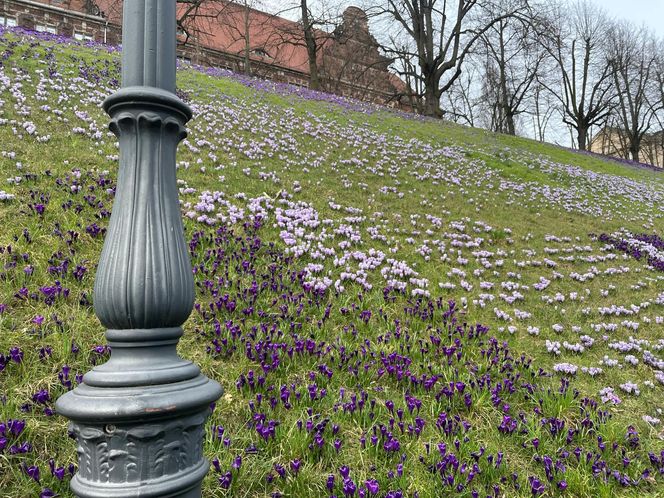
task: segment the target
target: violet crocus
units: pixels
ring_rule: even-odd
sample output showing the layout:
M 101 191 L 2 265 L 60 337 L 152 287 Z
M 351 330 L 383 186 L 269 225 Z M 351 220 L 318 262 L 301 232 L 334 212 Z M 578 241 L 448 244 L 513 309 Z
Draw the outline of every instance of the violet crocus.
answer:
M 27 466 L 24 462 L 22 468 L 26 475 L 27 475 L 31 478 L 38 483 L 40 482 L 40 470 L 38 466 L 35 465 Z
M 226 489 L 230 488 L 232 481 L 233 476 L 232 475 L 230 471 L 229 471 L 224 474 L 218 478 L 218 480 L 219 484 L 222 489 Z
M 342 490 L 345 496 L 350 497 L 354 496 L 354 495 L 356 491 L 357 487 L 353 480 L 349 478 L 345 478 L 343 482 L 343 486 Z
M 6 426 L 7 429 L 12 436 L 17 437 L 22 433 L 26 425 L 26 421 L 22 419 L 11 419 L 7 421 Z M 4 433 L 6 431 L 0 430 L 0 432 Z
M 48 465 L 51 470 L 51 475 L 57 479 L 58 481 L 62 481 L 64 479 L 65 475 L 65 468 L 63 467 L 57 467 L 55 466 L 55 462 L 52 458 L 48 461 Z
M 24 353 L 20 347 L 13 347 L 9 349 L 9 354 L 11 358 L 15 363 L 20 364 L 23 360 Z
M 34 401 L 40 404 L 45 404 L 50 401 L 50 395 L 48 391 L 49 390 L 43 389 L 32 395 L 33 402 Z
M 370 479 L 365 482 L 365 486 L 367 490 L 370 495 L 377 495 L 379 491 L 379 484 L 377 480 L 373 479 Z
M 544 493 L 547 487 L 540 481 L 538 477 L 534 476 L 529 476 L 528 480 L 531 490 L 532 496 L 538 496 Z

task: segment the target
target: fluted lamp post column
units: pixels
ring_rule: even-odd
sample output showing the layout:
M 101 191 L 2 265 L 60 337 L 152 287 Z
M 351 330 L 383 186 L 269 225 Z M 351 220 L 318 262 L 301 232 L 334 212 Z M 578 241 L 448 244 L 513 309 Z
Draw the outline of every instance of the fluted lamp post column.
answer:
M 106 337 L 112 349 L 110 360 L 85 374 L 81 385 L 57 400 L 57 412 L 70 419 L 70 430 L 76 440 L 79 466 L 71 484 L 72 491 L 80 498 L 160 497 L 197 498 L 201 497 L 201 482 L 210 467 L 202 452 L 205 422 L 210 413 L 210 404 L 221 396 L 222 390 L 218 383 L 203 376 L 197 366 L 178 357 L 176 348 L 184 323 L 192 310 L 194 298 L 193 277 L 183 230 L 175 174 L 175 156 L 177 145 L 186 135 L 184 125 L 191 117 L 191 110 L 175 96 L 176 40 L 176 0 L 124 0 L 122 88 L 104 101 L 103 107 L 111 118 L 110 129 L 117 135 L 120 145 L 120 162 L 115 201 L 95 281 L 94 298 L 95 312 L 107 330 Z

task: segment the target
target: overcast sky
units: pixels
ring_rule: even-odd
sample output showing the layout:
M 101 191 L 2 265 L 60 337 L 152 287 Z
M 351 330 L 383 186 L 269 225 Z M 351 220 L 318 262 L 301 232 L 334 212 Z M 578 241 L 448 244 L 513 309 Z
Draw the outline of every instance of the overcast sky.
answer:
M 597 4 L 601 6 L 613 17 L 617 19 L 626 19 L 638 25 L 644 24 L 648 26 L 660 37 L 664 37 L 664 0 L 594 0 Z M 273 12 L 281 10 L 288 5 L 293 5 L 297 4 L 297 0 L 260 0 L 261 8 Z M 362 6 L 367 0 L 325 0 L 328 5 L 353 5 Z M 292 17 L 297 18 L 297 9 L 287 17 Z
M 651 28 L 660 37 L 664 37 L 664 0 L 603 0 L 597 3 L 603 7 L 609 14 L 617 19 L 626 19 L 640 26 L 644 24 Z
M 645 25 L 660 38 L 664 40 L 664 0 L 590 0 L 605 9 L 609 16 L 617 20 L 627 20 L 638 26 Z M 349 5 L 360 6 L 378 4 L 382 0 L 309 0 L 309 4 L 313 6 L 318 2 L 322 2 L 329 6 L 335 6 L 341 9 Z M 259 3 L 258 8 L 271 12 L 279 12 L 288 7 L 298 4 L 298 0 L 253 0 Z M 569 145 L 570 139 L 568 131 L 562 125 L 551 125 L 547 132 L 547 140 Z M 295 20 L 300 17 L 297 8 L 289 11 L 285 16 Z M 374 25 L 373 34 L 380 37 Z M 566 0 L 571 4 L 577 0 Z M 529 123 L 523 123 L 525 127 L 529 127 Z

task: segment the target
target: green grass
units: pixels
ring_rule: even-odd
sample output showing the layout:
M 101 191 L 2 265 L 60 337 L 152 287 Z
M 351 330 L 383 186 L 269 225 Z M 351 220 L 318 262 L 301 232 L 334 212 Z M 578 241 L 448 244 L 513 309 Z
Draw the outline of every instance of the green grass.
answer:
M 471 453 L 486 448 L 476 486 L 482 497 L 499 484 L 501 496 L 530 496 L 527 478 L 535 474 L 545 481 L 543 467 L 535 455 L 555 455 L 566 443 L 564 434 L 550 434 L 538 417 L 556 417 L 581 430 L 573 443 L 596 451 L 598 435 L 619 445 L 634 463 L 625 470 L 634 478 L 647 466 L 647 451 L 663 451 L 661 426 L 646 425 L 641 416 L 657 416 L 662 407 L 662 387 L 647 364 L 609 369 L 596 378 L 578 372 L 568 391 L 559 392 L 560 376 L 542 377 L 537 372 L 562 361 L 596 367 L 605 354 L 625 361 L 606 344 L 633 336 L 657 343 L 664 338 L 664 327 L 654 319 L 664 315 L 664 306 L 652 304 L 635 317 L 601 317 L 597 307 L 651 302 L 664 291 L 663 277 L 633 259 L 584 262 L 580 257 L 607 255 L 589 235 L 626 229 L 663 234 L 663 214 L 651 196 L 664 195 L 664 174 L 581 155 L 558 147 L 441 122 L 412 120 L 382 110 L 367 114 L 331 104 L 255 90 L 229 78 L 215 78 L 187 68 L 178 72 L 178 85 L 197 110 L 187 143 L 180 145 L 178 178 L 195 191 L 181 194 L 184 213 L 193 210 L 203 191 L 221 191 L 231 205 L 247 211 L 247 199 L 265 195 L 276 208 L 284 194 L 311 207 L 321 220 L 330 219 L 329 232 L 343 224 L 355 227 L 363 242 L 350 246 L 357 251 L 378 250 L 409 265 L 428 281 L 432 299 L 467 301 L 458 318 L 484 324 L 511 352 L 510 370 L 500 372 L 485 358 L 489 339 L 469 340 L 461 360 L 450 364 L 428 341 L 440 335 L 446 348 L 453 344 L 437 309 L 433 319 L 408 313 L 415 303 L 408 293 L 385 299 L 380 268 L 368 272 L 371 291 L 345 281 L 345 291 L 316 297 L 303 291 L 302 270 L 314 260 L 309 252 L 298 259 L 287 254 L 273 208 L 259 231 L 237 222 L 209 227 L 185 216 L 186 238 L 200 231 L 202 240 L 191 254 L 196 273 L 198 310 L 188 320 L 179 350 L 226 389 L 209 423 L 223 426 L 227 444 L 208 433 L 204 452 L 226 471 L 237 454 L 244 457 L 228 491 L 220 488 L 214 469 L 204 482 L 204 496 L 327 496 L 327 474 L 336 473 L 335 494 L 342 496 L 338 468 L 347 464 L 356 483 L 377 478 L 383 491 L 401 489 L 409 496 L 434 497 L 450 492 L 427 467 L 436 463 L 438 442 L 453 448 L 456 436 L 443 435 L 434 425 L 441 411 L 459 415 L 472 426 L 457 453 L 460 460 L 472 460 Z M 118 76 L 118 55 L 104 50 L 36 41 L 5 33 L 0 40 L 0 52 L 9 53 L 2 66 L 11 88 L 0 87 L 0 144 L 0 188 L 17 197 L 0 205 L 0 301 L 9 307 L 0 316 L 0 354 L 17 345 L 25 352 L 22 363 L 10 362 L 0 374 L 0 422 L 20 418 L 28 423 L 22 439 L 33 443 L 32 452 L 15 455 L 0 451 L 0 497 L 36 496 L 46 486 L 67 497 L 67 484 L 52 477 L 45 462 L 52 457 L 59 466 L 75 462 L 74 442 L 66 438 L 66 421 L 31 402 L 34 393 L 47 388 L 52 402 L 66 390 L 57 377 L 64 364 L 72 367 L 70 377 L 89 370 L 96 359 L 91 347 L 104 343 L 103 331 L 92 310 L 92 285 L 104 237 L 86 231 L 93 223 L 106 228 L 116 179 L 116 141 L 105 132 L 108 119 L 98 106 Z M 471 409 L 460 396 L 435 401 L 432 393 L 378 373 L 382 353 L 411 356 L 413 372 L 469 383 L 484 371 L 499 379 L 513 375 L 542 389 L 529 396 L 521 387 L 505 398 L 510 415 L 528 414 L 519 431 L 507 436 L 496 431 L 505 407 L 493 404 L 488 390 L 474 389 Z M 398 435 L 402 449 L 394 455 L 359 441 L 391 418 L 385 400 L 406 410 L 405 423 L 415 423 L 404 404 L 406 391 L 422 400 L 426 425 L 419 437 Z M 548 485 L 547 496 L 664 496 L 660 478 L 632 490 L 594 476 L 589 464 L 567 464 L 565 494 Z M 280 353 L 280 365 L 266 375 L 266 385 L 255 391 L 235 384 L 250 371 L 261 372 L 261 362 L 246 355 L 245 346 L 268 341 L 292 346 L 306 337 L 317 342 L 321 356 Z M 604 386 L 613 386 L 624 402 L 616 406 L 599 406 L 613 415 L 610 420 L 582 430 L 582 397 L 596 397 Z M 264 397 L 262 412 L 280 422 L 274 439 L 263 441 L 252 427 L 250 403 L 259 391 Z M 578 342 L 575 325 L 596 341 L 582 356 L 565 351 L 557 358 L 545 351 L 544 340 Z M 524 290 L 524 300 L 509 305 L 499 298 L 501 281 L 532 286 L 542 275 L 553 281 L 546 291 Z M 313 436 L 296 425 L 310 418 L 339 426 L 338 436 L 326 427 L 324 448 L 312 452 Z M 574 201 L 603 209 L 601 215 L 548 200 L 542 193 L 546 187 L 574 190 Z M 302 396 L 290 407 L 267 408 L 274 389 L 294 384 Z M 510 335 L 494 314 L 494 306 L 514 316 L 514 307 L 532 314 Z M 619 323 L 627 319 L 641 322 L 637 334 L 620 325 L 607 342 L 589 326 L 601 322 Z M 373 413 L 343 411 L 351 393 L 364 393 L 377 404 Z M 569 274 L 629 266 L 630 272 L 577 282 Z M 38 289 L 58 280 L 70 293 L 48 305 Z M 284 277 L 276 288 L 267 288 L 253 301 L 246 292 L 253 282 L 272 284 L 271 265 Z M 208 306 L 226 293 L 238 303 L 236 310 L 209 311 Z M 280 478 L 273 467 L 303 459 L 301 472 Z M 626 426 L 636 425 L 642 441 L 637 449 L 625 447 Z M 57 83 L 38 93 L 39 71 L 55 70 Z M 312 402 L 308 397 L 309 373 L 328 395 Z M 548 162 L 570 165 L 597 173 L 598 177 L 577 176 L 564 167 L 551 169 Z M 335 281 L 345 268 L 326 258 L 323 274 Z M 492 269 L 484 269 L 473 250 L 494 252 Z M 629 380 L 642 387 L 638 397 L 622 393 L 617 386 Z M 26 476 L 21 464 L 41 466 L 41 483 Z M 479 243 L 480 247 L 453 247 L 451 233 Z M 465 291 L 451 269 L 462 268 L 473 290 Z M 322 242 L 343 255 L 343 234 Z M 540 295 L 565 294 L 565 303 L 546 305 Z M 485 458 L 503 451 L 505 464 L 495 469 Z M 50 197 L 42 217 L 33 212 L 41 194 Z M 216 326 L 227 343 L 211 355 Z M 556 269 L 517 263 L 555 259 Z M 484 308 L 474 303 L 482 292 L 496 295 Z M 60 276 L 48 270 L 68 258 L 69 268 Z M 634 181 L 643 198 L 635 199 L 622 180 Z M 38 132 L 31 136 L 22 131 L 25 120 L 35 123 Z M 424 244 L 432 250 L 428 261 L 415 250 Z M 71 273 L 79 264 L 88 270 L 79 281 Z M 229 319 L 242 333 L 235 337 L 225 330 Z M 15 297 L 24 286 L 39 299 Z M 622 455 L 604 455 L 613 466 L 620 465 Z M 218 203 L 214 211 L 228 216 L 230 206 Z M 330 379 L 318 370 L 323 363 L 335 372 Z M 545 236 L 570 237 L 570 242 L 548 242 Z M 495 282 L 492 290 L 479 290 L 481 280 Z M 403 476 L 396 475 L 401 453 L 405 455 Z M 367 325 L 359 318 L 362 310 L 373 311 Z M 528 324 L 541 328 L 538 337 L 526 333 Z M 253 237 L 262 239 L 261 249 L 249 250 Z M 304 231 L 317 238 L 327 225 Z M 49 346 L 51 355 L 40 360 L 39 349 Z M 86 111 L 91 119 L 86 124 L 74 111 Z M 522 353 L 533 360 L 530 367 L 518 361 Z M 25 175 L 20 183 L 4 183 L 6 178 Z M 15 91 L 25 94 L 25 115 Z M 442 219 L 440 228 L 427 219 L 427 214 Z M 445 260 L 433 240 L 445 243 Z M 343 441 L 338 453 L 331 444 L 335 437 Z M 539 452 L 532 451 L 532 439 L 541 439 Z M 437 285 L 447 281 L 457 285 L 451 291 Z M 568 299 L 573 291 L 584 297 L 584 302 Z M 386 240 L 369 238 L 374 227 Z M 101 131 L 101 136 L 91 137 L 90 125 Z M 563 324 L 563 333 L 553 332 L 553 324 Z M 350 259 L 348 271 L 357 271 L 357 263 Z M 620 188 L 606 187 L 614 176 Z M 455 229 L 453 222 L 464 222 L 464 231 Z M 558 259 L 572 253 L 574 262 Z M 470 496 L 471 486 L 457 495 Z M 380 192 L 387 187 L 403 194 Z M 565 278 L 551 279 L 554 270 Z M 51 135 L 43 144 L 36 137 Z

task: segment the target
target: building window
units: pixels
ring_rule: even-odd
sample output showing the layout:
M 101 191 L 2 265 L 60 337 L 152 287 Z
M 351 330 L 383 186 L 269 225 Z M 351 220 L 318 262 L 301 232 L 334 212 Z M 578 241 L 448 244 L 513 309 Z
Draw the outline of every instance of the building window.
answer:
M 55 27 L 43 25 L 41 24 L 37 24 L 35 29 L 39 32 L 44 32 L 52 34 L 57 34 L 57 30 Z
M 251 51 L 252 54 L 262 58 L 270 58 L 270 56 L 264 49 L 260 48 L 256 48 Z
M 93 39 L 94 38 L 90 35 L 89 35 L 82 33 L 78 33 L 78 32 L 74 34 L 74 38 L 79 41 L 92 41 Z
M 0 26 L 13 27 L 17 26 L 17 22 L 15 18 L 0 16 Z

